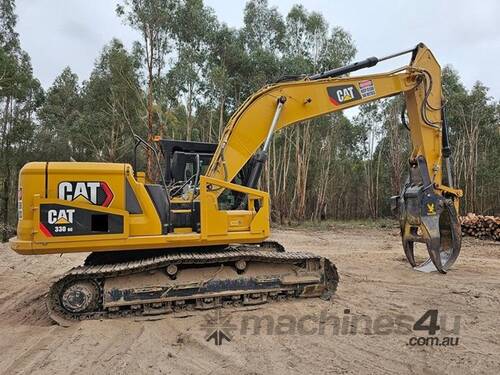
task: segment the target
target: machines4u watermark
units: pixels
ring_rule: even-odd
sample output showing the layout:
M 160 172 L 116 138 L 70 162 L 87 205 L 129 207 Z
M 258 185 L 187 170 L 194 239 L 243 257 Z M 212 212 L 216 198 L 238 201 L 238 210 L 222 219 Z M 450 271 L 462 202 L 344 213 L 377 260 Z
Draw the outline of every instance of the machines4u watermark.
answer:
M 410 337 L 407 343 L 410 346 L 456 346 L 459 344 L 460 316 L 455 316 L 453 322 L 452 330 L 449 332 L 447 325 L 447 316 L 444 314 L 440 314 L 436 308 L 432 310 L 428 310 L 413 324 L 413 331 L 418 332 L 422 332 L 424 335 Z M 439 335 L 442 332 L 444 336 Z
M 333 313 L 325 309 L 317 313 L 301 315 L 283 314 L 277 315 L 243 312 L 236 317 L 219 309 L 204 316 L 205 320 L 201 328 L 205 333 L 205 341 L 212 341 L 217 345 L 231 342 L 235 336 L 264 335 L 321 335 L 325 336 L 354 335 L 392 335 L 411 336 L 404 343 L 409 346 L 455 346 L 459 344 L 459 339 L 461 315 L 450 316 L 439 312 L 435 309 L 425 311 L 422 315 L 416 317 L 408 314 L 382 314 L 373 316 L 360 313 L 353 313 L 350 309 L 346 309 L 341 313 Z

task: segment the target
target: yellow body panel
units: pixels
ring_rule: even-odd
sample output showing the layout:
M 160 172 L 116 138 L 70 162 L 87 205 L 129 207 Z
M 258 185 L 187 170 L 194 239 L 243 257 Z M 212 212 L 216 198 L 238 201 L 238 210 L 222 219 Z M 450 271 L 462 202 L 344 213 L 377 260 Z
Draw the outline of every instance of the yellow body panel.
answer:
M 162 235 L 160 219 L 144 184 L 135 180 L 131 166 L 127 164 L 56 162 L 47 163 L 37 162 L 25 164 L 20 173 L 19 183 L 22 188 L 22 216 L 18 223 L 18 236 L 10 240 L 11 248 L 21 254 L 41 254 L 75 252 L 157 249 L 197 246 L 221 245 L 229 243 L 260 243 L 269 236 L 269 197 L 267 193 L 241 186 L 202 176 L 200 183 L 200 196 L 202 221 L 200 234 L 186 228 Z M 76 235 L 65 237 L 47 236 L 40 228 L 40 208 L 42 204 L 63 205 L 67 208 L 91 210 L 97 214 L 113 214 L 123 217 L 123 232 L 116 233 Z M 103 207 L 81 200 L 67 201 L 58 197 L 60 183 L 73 181 L 105 181 L 114 195 L 108 207 Z M 221 186 L 250 194 L 251 210 L 224 211 L 218 209 L 217 196 L 210 190 L 213 186 Z M 126 209 L 125 185 L 127 180 L 141 206 L 142 214 L 130 214 Z M 260 199 L 261 205 L 259 212 L 254 211 L 253 200 Z M 49 177 L 45 185 L 46 172 Z

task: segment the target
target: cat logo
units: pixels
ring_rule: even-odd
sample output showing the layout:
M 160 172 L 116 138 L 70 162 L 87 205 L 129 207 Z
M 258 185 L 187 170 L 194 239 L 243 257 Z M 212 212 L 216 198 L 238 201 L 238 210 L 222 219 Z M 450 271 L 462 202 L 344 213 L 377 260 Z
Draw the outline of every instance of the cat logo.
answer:
M 435 208 L 435 204 L 433 203 L 427 203 L 427 214 L 430 215 L 435 215 L 436 213 Z
M 57 210 L 55 209 L 51 209 L 49 210 L 48 211 L 48 216 L 47 220 L 48 224 L 57 225 L 61 225 L 72 224 L 73 222 L 73 218 L 75 210 L 76 209 L 61 209 Z
M 354 85 L 341 85 L 339 86 L 335 86 L 327 87 L 327 90 L 330 102 L 336 106 L 340 105 L 345 104 L 352 101 L 361 99 L 361 95 L 357 89 Z
M 354 95 L 353 91 L 353 87 L 347 87 L 349 88 L 340 89 L 336 91 L 337 99 L 338 97 L 338 102 L 343 103 L 341 102 L 352 100 Z
M 84 182 L 61 182 L 58 186 L 58 198 L 69 201 L 73 201 L 107 207 L 109 206 L 114 197 L 113 193 L 106 182 L 93 182 L 88 181 Z

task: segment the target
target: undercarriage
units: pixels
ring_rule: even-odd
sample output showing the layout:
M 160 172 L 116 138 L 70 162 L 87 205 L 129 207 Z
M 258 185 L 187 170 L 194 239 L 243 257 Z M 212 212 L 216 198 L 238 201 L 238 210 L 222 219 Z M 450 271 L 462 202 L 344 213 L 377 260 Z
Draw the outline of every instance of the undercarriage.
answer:
M 120 252 L 116 253 L 114 263 L 112 254 L 93 253 L 88 257 L 85 265 L 73 268 L 51 287 L 47 304 L 51 318 L 63 326 L 79 320 L 145 315 L 155 315 L 187 310 L 203 310 L 222 307 L 252 305 L 303 297 L 320 297 L 327 300 L 334 294 L 339 280 L 336 268 L 328 259 L 310 253 L 300 252 L 285 252 L 280 244 L 273 242 L 266 242 L 259 245 L 243 245 L 212 249 L 186 251 L 153 256 L 149 254 L 127 262 Z

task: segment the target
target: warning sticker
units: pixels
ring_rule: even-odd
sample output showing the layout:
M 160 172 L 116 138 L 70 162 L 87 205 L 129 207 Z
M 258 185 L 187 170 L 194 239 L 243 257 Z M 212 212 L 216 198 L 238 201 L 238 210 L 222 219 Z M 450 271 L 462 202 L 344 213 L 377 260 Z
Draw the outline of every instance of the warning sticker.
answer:
M 363 80 L 365 81 L 361 81 L 357 84 L 359 84 L 361 96 L 364 98 L 376 95 L 376 93 L 374 85 L 372 80 Z

